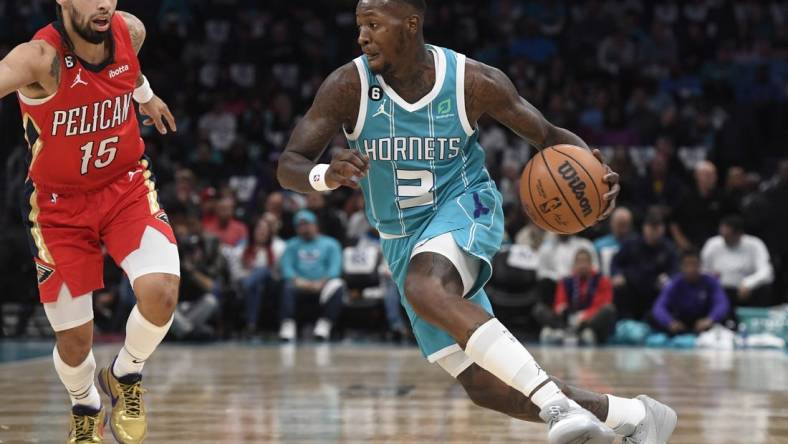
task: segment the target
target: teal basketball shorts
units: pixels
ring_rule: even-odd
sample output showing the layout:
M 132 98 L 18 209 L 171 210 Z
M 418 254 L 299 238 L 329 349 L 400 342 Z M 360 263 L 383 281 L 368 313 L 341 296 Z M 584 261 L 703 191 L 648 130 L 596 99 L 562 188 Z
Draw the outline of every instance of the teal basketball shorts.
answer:
M 491 304 L 483 288 L 492 275 L 492 258 L 500 248 L 503 237 L 504 221 L 500 194 L 494 186 L 468 190 L 465 194 L 444 203 L 438 208 L 433 217 L 411 236 L 400 238 L 382 240 L 382 250 L 400 292 L 401 302 L 409 317 L 415 337 L 423 354 L 431 363 L 460 350 L 455 340 L 445 331 L 419 317 L 405 298 L 404 286 L 410 261 L 415 254 L 426 251 L 439 253 L 451 260 L 460 273 L 465 289 L 465 297 L 492 314 Z

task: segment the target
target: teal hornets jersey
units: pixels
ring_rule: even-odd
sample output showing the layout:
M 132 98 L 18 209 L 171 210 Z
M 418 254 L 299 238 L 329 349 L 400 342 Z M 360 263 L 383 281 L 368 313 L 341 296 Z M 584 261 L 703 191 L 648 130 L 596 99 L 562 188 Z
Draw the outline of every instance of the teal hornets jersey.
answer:
M 466 115 L 464 86 L 465 56 L 448 49 L 427 45 L 428 49 L 435 61 L 436 80 L 433 89 L 416 103 L 408 103 L 386 84 L 382 76 L 373 74 L 364 55 L 354 60 L 361 80 L 361 97 L 357 122 L 352 133 L 345 133 L 350 147 L 368 156 L 370 160 L 370 172 L 359 182 L 363 191 L 368 220 L 386 239 L 412 235 L 427 222 L 442 204 L 458 198 L 470 189 L 496 188 L 485 167 L 485 154 L 478 142 L 478 132 L 470 123 Z

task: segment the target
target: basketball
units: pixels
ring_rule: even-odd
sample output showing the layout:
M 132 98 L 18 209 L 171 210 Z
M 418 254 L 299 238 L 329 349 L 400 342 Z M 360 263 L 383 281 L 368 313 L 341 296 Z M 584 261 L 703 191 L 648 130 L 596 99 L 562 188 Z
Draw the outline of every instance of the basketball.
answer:
M 534 223 L 543 229 L 558 234 L 574 234 L 594 225 L 606 208 L 603 196 L 611 187 L 603 180 L 606 170 L 602 163 L 588 150 L 572 145 L 557 145 L 541 150 L 525 165 L 520 182 L 520 199 L 527 214 Z

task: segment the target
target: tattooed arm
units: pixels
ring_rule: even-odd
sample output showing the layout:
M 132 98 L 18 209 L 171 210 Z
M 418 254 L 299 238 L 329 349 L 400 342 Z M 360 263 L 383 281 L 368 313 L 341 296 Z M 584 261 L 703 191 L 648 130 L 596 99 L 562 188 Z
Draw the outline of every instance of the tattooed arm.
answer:
M 282 187 L 301 192 L 309 192 L 313 190 L 308 177 L 310 172 L 330 141 L 343 126 L 350 132 L 355 125 L 361 93 L 360 80 L 354 63 L 348 63 L 335 71 L 325 80 L 318 91 L 311 107 L 295 128 L 278 164 L 277 177 Z M 352 177 L 360 178 L 367 172 L 368 159 L 352 150 L 346 150 L 335 157 L 326 173 L 326 184 L 332 188 L 342 185 L 357 188 Z
M 57 90 L 60 81 L 61 69 L 61 63 L 57 51 L 49 44 L 41 40 L 35 40 L 18 45 L 4 58 L 0 62 L 0 98 L 19 90 L 26 96 L 30 98 L 43 98 L 54 94 Z
M 570 131 L 553 125 L 531 104 L 520 96 L 512 81 L 499 69 L 471 60 L 467 60 L 465 81 L 466 109 L 470 123 L 475 124 L 482 115 L 487 114 L 513 131 L 538 149 L 560 144 L 569 144 L 589 149 L 586 143 L 579 137 Z M 615 199 L 619 192 L 618 175 L 608 168 L 605 180 L 611 185 L 611 189 L 603 198 L 610 203 L 601 218 L 606 218 L 615 208 Z M 602 162 L 601 152 L 593 149 L 593 154 Z
M 155 94 L 150 101 L 139 104 L 140 113 L 150 117 L 142 122 L 146 126 L 154 125 L 160 134 L 167 134 L 167 125 L 172 131 L 177 131 L 175 120 L 166 103 Z M 146 30 L 144 24 L 135 16 L 127 12 L 121 11 L 116 11 L 125 21 L 129 30 L 130 37 L 134 50 L 138 55 L 146 36 Z M 138 88 L 144 84 L 144 77 L 141 71 L 136 83 Z
M 127 12 L 121 11 L 116 11 L 125 21 L 129 30 L 131 41 L 136 54 L 138 54 L 143 44 L 146 37 L 146 29 L 142 21 L 135 16 Z M 141 74 L 137 81 L 137 86 L 142 85 L 143 81 Z

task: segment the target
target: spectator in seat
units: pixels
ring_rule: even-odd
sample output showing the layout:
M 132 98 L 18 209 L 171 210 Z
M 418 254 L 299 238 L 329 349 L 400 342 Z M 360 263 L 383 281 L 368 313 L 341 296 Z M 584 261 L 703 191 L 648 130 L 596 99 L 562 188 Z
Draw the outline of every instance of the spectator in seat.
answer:
M 276 217 L 279 222 L 279 226 L 276 230 L 283 239 L 289 239 L 295 235 L 295 231 L 292 222 L 294 213 L 288 210 L 285 203 L 285 197 L 283 193 L 278 191 L 270 193 L 266 198 L 264 207 L 265 213 Z
M 737 166 L 733 166 L 728 169 L 723 194 L 723 208 L 726 213 L 741 213 L 745 207 L 744 202 L 750 192 L 751 182 L 744 168 Z
M 647 216 L 644 222 L 641 236 L 625 241 L 618 252 L 614 257 L 611 266 L 612 281 L 614 288 L 614 302 L 620 317 L 638 320 L 643 320 L 650 311 L 658 295 L 671 276 L 677 271 L 677 258 L 675 247 L 665 236 L 665 225 L 659 212 L 652 209 Z
M 534 253 L 538 252 L 542 244 L 546 242 L 552 242 L 556 238 L 554 234 L 546 231 L 529 221 L 528 221 L 526 225 L 519 230 L 517 232 L 514 239 L 515 244 L 529 247 Z
M 538 259 L 537 276 L 537 293 L 541 301 L 548 306 L 552 306 L 557 282 L 571 274 L 575 256 L 580 249 L 585 249 L 594 252 L 593 243 L 588 239 L 573 235 L 558 235 L 544 239 L 537 252 Z M 592 253 L 592 262 L 594 269 L 599 269 L 596 253 Z
M 619 250 L 622 243 L 632 236 L 633 214 L 627 207 L 617 207 L 611 215 L 609 224 L 610 230 L 610 234 L 600 237 L 594 241 L 594 246 L 599 258 L 601 267 L 600 271 L 606 276 L 610 276 L 610 268 L 612 259 Z
M 713 163 L 706 161 L 700 161 L 694 169 L 695 187 L 686 191 L 681 198 L 674 212 L 674 220 L 670 225 L 671 234 L 680 250 L 684 250 L 701 247 L 707 239 L 715 235 L 719 221 L 722 217 L 723 205 L 723 196 L 717 185 L 717 170 Z
M 763 241 L 755 236 L 744 234 L 743 219 L 737 215 L 724 217 L 719 226 L 719 235 L 711 238 L 705 244 L 701 253 L 703 270 L 718 277 L 728 296 L 732 306 L 766 306 L 771 305 L 769 288 L 774 276 L 769 253 Z
M 223 197 L 218 202 L 216 208 L 216 219 L 205 223 L 204 230 L 209 233 L 217 237 L 220 241 L 223 247 L 227 247 L 232 248 L 241 245 L 245 245 L 248 240 L 248 229 L 245 224 L 234 217 L 235 211 L 235 200 L 231 197 Z
M 349 244 L 355 243 L 365 235 L 369 229 L 369 224 L 365 212 L 363 195 L 358 191 L 354 191 L 352 195 L 345 201 L 344 210 L 347 219 L 345 238 Z
M 209 322 L 219 310 L 219 297 L 228 275 L 227 265 L 224 257 L 220 252 L 220 241 L 214 236 L 203 232 L 199 220 L 192 216 L 170 215 L 178 242 L 181 270 L 179 300 L 174 316 L 171 331 L 175 338 L 196 340 L 203 339 L 211 339 L 215 334 Z
M 174 183 L 166 185 L 162 191 L 161 196 L 161 200 L 168 208 L 174 204 L 182 205 L 185 211 L 189 214 L 199 214 L 200 198 L 197 188 L 197 179 L 192 171 L 185 168 L 176 170 Z
M 728 317 L 730 305 L 722 287 L 717 279 L 712 275 L 701 273 L 701 263 L 699 253 L 694 250 L 689 250 L 682 253 L 681 266 L 681 272 L 672 279 L 663 289 L 652 310 L 653 319 L 659 328 L 671 334 L 678 334 L 691 332 L 700 333 L 709 329 L 716 323 L 721 323 Z
M 345 239 L 345 227 L 337 212 L 334 208 L 328 206 L 326 202 L 326 198 L 324 194 L 319 192 L 315 192 L 307 195 L 307 208 L 315 214 L 318 218 L 320 231 L 326 235 L 335 239 L 344 245 Z
M 394 339 L 402 339 L 409 336 L 409 331 L 403 318 L 399 291 L 393 279 L 389 268 L 382 253 L 379 234 L 376 229 L 369 226 L 367 232 L 359 238 L 355 245 L 345 248 L 343 252 L 344 260 L 344 277 L 350 300 L 357 298 L 363 298 L 365 289 L 375 288 L 381 290 L 384 309 L 389 327 L 389 331 Z
M 592 266 L 596 269 L 600 269 L 596 255 L 593 253 L 595 250 L 592 242 L 585 238 L 573 235 L 558 235 L 556 238 L 542 243 L 538 250 L 539 260 L 539 277 L 557 281 L 571 275 L 575 256 L 579 250 L 583 249 L 588 250 L 591 254 Z
M 286 245 L 282 239 L 275 235 L 270 221 L 264 217 L 260 217 L 255 225 L 251 242 L 247 245 L 239 245 L 231 249 L 228 253 L 228 257 L 231 279 L 240 289 L 244 301 L 246 329 L 245 333 L 248 337 L 256 332 L 261 303 L 266 291 L 278 277 L 278 266 L 280 259 L 284 252 Z
M 316 215 L 308 210 L 299 210 L 293 218 L 298 235 L 288 242 L 281 260 L 281 268 L 284 286 L 280 302 L 280 340 L 291 341 L 296 338 L 296 328 L 295 318 L 297 297 L 302 296 L 319 298 L 322 312 L 314 328 L 314 336 L 320 340 L 329 340 L 332 326 L 341 313 L 345 291 L 345 285 L 341 278 L 342 258 L 342 250 L 338 240 L 319 234 Z
M 683 185 L 681 181 L 675 175 L 670 173 L 668 159 L 664 154 L 658 153 L 651 160 L 648 165 L 648 169 L 645 177 L 640 180 L 635 194 L 638 198 L 639 202 L 638 206 L 641 211 L 645 210 L 652 206 L 658 206 L 664 208 L 670 208 L 674 207 L 680 198 Z
M 572 275 L 560 280 L 556 288 L 555 299 L 552 309 L 545 306 L 541 309 L 534 311 L 534 315 L 543 327 L 540 338 L 543 342 L 552 342 L 565 338 L 565 329 L 571 330 L 572 335 L 579 333 L 580 341 L 585 345 L 594 345 L 598 342 L 604 342 L 612 332 L 616 319 L 616 310 L 612 304 L 613 296 L 611 281 L 592 267 L 593 251 L 579 248 L 574 258 Z

